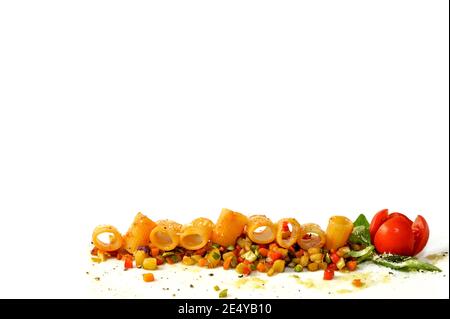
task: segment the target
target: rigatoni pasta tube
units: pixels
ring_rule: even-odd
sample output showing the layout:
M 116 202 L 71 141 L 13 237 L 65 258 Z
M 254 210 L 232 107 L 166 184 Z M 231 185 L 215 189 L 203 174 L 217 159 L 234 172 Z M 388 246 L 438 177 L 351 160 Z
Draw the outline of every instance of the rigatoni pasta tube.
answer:
M 100 225 L 95 228 L 92 235 L 92 241 L 95 247 L 101 251 L 110 252 L 115 251 L 121 248 L 123 243 L 123 239 L 121 235 L 118 230 L 114 227 L 110 225 Z M 102 233 L 106 233 L 110 234 L 109 239 L 109 243 L 102 241 L 99 237 Z
M 275 240 L 276 232 L 276 227 L 269 218 L 263 215 L 254 215 L 249 217 L 248 222 L 246 229 L 247 236 L 255 243 L 260 244 L 266 244 L 270 243 Z
M 127 232 L 124 237 L 124 247 L 128 252 L 133 253 L 136 251 L 139 246 L 147 246 L 149 243 L 149 235 L 152 230 L 157 224 L 146 216 L 139 212 L 135 217 L 132 224 L 129 228 Z
M 184 248 L 190 250 L 197 250 L 204 247 L 208 242 L 211 236 L 214 225 L 212 221 L 206 218 L 197 218 L 189 224 L 182 227 L 179 240 L 179 245 Z
M 325 245 L 326 241 L 326 236 L 325 232 L 321 229 L 319 225 L 312 223 L 309 223 L 301 225 L 301 230 L 297 242 L 302 249 L 307 250 L 311 248 L 321 248 Z
M 292 218 L 284 218 L 278 221 L 277 226 L 276 241 L 278 245 L 284 248 L 288 248 L 295 244 L 298 238 L 300 231 L 300 225 L 296 219 Z M 291 230 L 285 231 L 283 226 L 291 224 Z
M 328 226 L 326 232 L 326 249 L 337 249 L 346 245 L 348 239 L 353 229 L 353 222 L 346 217 L 342 216 L 334 216 L 330 218 Z
M 230 209 L 223 208 L 216 224 L 213 230 L 211 238 L 212 242 L 226 247 L 227 246 L 234 245 L 237 239 L 242 233 L 249 219 L 244 215 L 240 213 L 229 210 Z
M 170 220 L 163 220 L 157 222 L 157 226 L 154 228 L 150 234 L 150 240 L 153 245 L 162 250 L 166 251 L 173 250 L 179 243 L 179 236 L 182 226 L 182 225 Z

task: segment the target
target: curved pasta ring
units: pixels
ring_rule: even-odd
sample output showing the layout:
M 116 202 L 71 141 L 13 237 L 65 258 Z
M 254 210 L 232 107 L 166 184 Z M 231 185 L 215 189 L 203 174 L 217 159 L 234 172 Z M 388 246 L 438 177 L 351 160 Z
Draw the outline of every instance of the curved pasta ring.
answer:
M 320 248 L 324 246 L 326 242 L 326 233 L 321 229 L 319 225 L 312 223 L 308 223 L 301 226 L 300 233 L 297 242 L 301 248 L 306 250 L 310 248 Z M 312 234 L 316 235 L 309 238 L 304 238 L 307 234 Z
M 299 235 L 301 226 L 295 218 L 284 218 L 280 220 L 279 220 L 277 224 L 277 228 L 276 241 L 278 245 L 286 249 L 290 247 L 297 242 L 297 239 Z M 292 228 L 291 233 L 289 237 L 285 239 L 283 239 L 283 223 L 285 223 L 286 222 L 290 224 L 291 224 Z
M 212 221 L 206 218 L 197 218 L 187 225 L 183 226 L 179 238 L 179 245 L 184 248 L 190 250 L 197 250 L 203 248 L 208 242 L 211 236 L 212 230 L 214 225 Z
M 92 235 L 92 241 L 95 246 L 101 251 L 110 252 L 118 250 L 122 247 L 123 239 L 120 233 L 114 226 L 108 225 L 100 225 L 95 228 Z M 104 233 L 109 233 L 113 235 L 110 238 L 110 243 L 106 243 L 102 241 L 98 238 L 100 234 Z
M 179 234 L 181 229 L 181 225 L 173 221 L 169 220 L 163 220 L 158 222 L 157 221 L 157 226 L 151 231 L 150 235 L 150 239 L 151 243 L 160 249 L 166 251 L 172 250 L 178 246 L 179 242 Z
M 267 244 L 273 242 L 276 236 L 276 227 L 270 219 L 263 215 L 254 215 L 249 217 L 249 220 L 246 229 L 247 236 L 251 239 L 252 242 L 259 244 Z M 264 229 L 261 231 L 257 231 L 261 228 Z

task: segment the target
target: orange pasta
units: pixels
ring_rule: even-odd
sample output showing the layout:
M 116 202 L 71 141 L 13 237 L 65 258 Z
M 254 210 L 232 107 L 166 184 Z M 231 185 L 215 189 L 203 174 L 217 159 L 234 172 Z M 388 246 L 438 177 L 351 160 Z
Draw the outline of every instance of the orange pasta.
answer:
M 182 227 L 179 241 L 179 245 L 184 248 L 190 250 L 197 250 L 204 247 L 208 242 L 211 236 L 214 225 L 212 221 L 206 218 L 197 218 L 187 225 Z
M 123 238 L 119 232 L 115 227 L 108 225 L 100 225 L 95 228 L 92 235 L 92 241 L 95 247 L 101 251 L 110 252 L 115 251 L 121 248 L 123 242 Z M 99 238 L 99 236 L 104 233 L 110 234 L 109 239 L 109 243 L 106 243 Z
M 150 236 L 150 240 L 153 245 L 162 250 L 167 251 L 173 250 L 179 243 L 180 236 L 179 235 L 181 231 L 182 226 L 174 221 L 168 220 L 157 221 L 157 226 L 151 231 Z
M 223 208 L 216 224 L 213 230 L 211 239 L 213 243 L 216 243 L 223 246 L 227 246 L 234 245 L 237 239 L 242 233 L 249 219 L 244 215 L 240 213 L 229 210 L 230 209 Z
M 326 245 L 327 249 L 337 249 L 345 245 L 353 229 L 353 222 L 346 217 L 342 216 L 332 216 L 329 221 L 329 223 L 326 232 Z
M 149 243 L 149 236 L 152 229 L 157 225 L 153 221 L 141 213 L 138 213 L 135 217 L 133 222 L 129 229 L 124 237 L 124 247 L 128 252 L 133 253 L 136 251 L 139 246 L 147 246 Z
M 278 221 L 277 226 L 276 241 L 278 245 L 284 248 L 288 248 L 295 244 L 298 238 L 300 231 L 300 225 L 295 218 L 284 218 Z M 291 226 L 291 230 L 284 228 L 288 227 L 289 223 Z
M 255 243 L 260 244 L 266 244 L 270 243 L 275 239 L 276 233 L 276 227 L 269 218 L 263 215 L 254 215 L 249 217 L 249 220 L 246 229 L 247 236 Z

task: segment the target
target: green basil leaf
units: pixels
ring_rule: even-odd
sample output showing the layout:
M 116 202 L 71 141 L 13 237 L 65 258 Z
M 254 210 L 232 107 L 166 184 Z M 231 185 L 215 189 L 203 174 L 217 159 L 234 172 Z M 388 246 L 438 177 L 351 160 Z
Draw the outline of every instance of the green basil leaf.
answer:
M 351 243 L 358 244 L 371 245 L 371 242 L 369 228 L 370 225 L 367 219 L 364 215 L 365 214 L 360 214 L 354 223 L 354 227 L 351 234 L 349 238 L 349 242 Z

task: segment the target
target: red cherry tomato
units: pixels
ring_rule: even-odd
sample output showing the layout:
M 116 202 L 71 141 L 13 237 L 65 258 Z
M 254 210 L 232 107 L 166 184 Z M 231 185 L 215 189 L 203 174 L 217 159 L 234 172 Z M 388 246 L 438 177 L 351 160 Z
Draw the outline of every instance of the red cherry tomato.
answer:
M 419 215 L 413 223 L 408 217 L 403 214 L 395 212 L 396 213 L 389 214 L 386 208 L 375 215 L 370 225 L 370 235 L 376 249 L 379 253 L 390 253 L 408 256 L 413 256 L 420 252 L 425 247 L 429 237 L 429 228 L 425 219 Z
M 378 252 L 385 253 L 389 253 L 407 256 L 411 256 L 413 254 L 414 244 L 414 238 L 409 221 L 401 216 L 396 216 L 389 219 L 380 226 L 375 235 L 374 243 Z
M 413 255 L 415 255 L 422 251 L 426 244 L 429 238 L 429 228 L 425 218 L 420 215 L 419 214 L 412 225 L 412 230 L 414 237 L 415 244 L 414 245 Z

